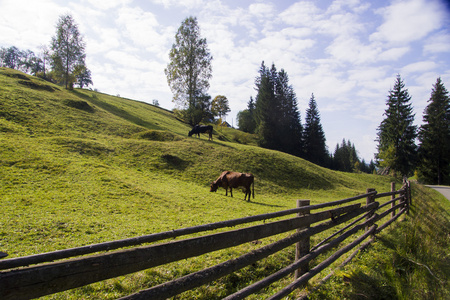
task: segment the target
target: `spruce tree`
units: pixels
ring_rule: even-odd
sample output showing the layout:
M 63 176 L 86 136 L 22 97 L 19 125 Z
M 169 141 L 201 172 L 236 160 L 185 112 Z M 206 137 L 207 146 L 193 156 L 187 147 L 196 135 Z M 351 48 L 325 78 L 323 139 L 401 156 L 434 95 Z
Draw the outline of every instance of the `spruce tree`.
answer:
M 423 119 L 423 123 L 420 128 L 418 137 L 420 142 L 419 151 L 419 160 L 420 158 L 419 168 L 421 179 L 430 184 L 450 184 L 450 99 L 447 90 L 439 77 L 433 87 L 429 103 L 424 112 Z
M 287 73 L 282 68 L 277 77 L 275 98 L 277 98 L 277 102 L 279 106 L 279 114 L 278 133 L 280 140 L 280 145 L 281 151 L 291 154 L 299 156 L 302 154 L 302 134 L 303 128 L 302 128 L 296 95 L 291 84 L 289 84 L 289 78 Z
M 309 102 L 309 106 L 306 112 L 305 124 L 303 134 L 303 140 L 304 158 L 316 164 L 320 165 L 325 166 L 328 162 L 329 155 L 326 146 L 326 142 L 325 135 L 320 122 L 320 116 L 314 96 L 313 93 Z
M 283 69 L 278 73 L 274 63 L 270 69 L 265 66 L 263 61 L 258 75 L 260 76 L 256 78 L 256 85 L 257 95 L 255 105 L 255 118 L 257 130 L 259 137 L 259 145 L 263 147 L 288 153 L 299 156 L 301 153 L 301 148 L 302 129 L 296 96 L 292 86 L 289 83 L 289 78 L 287 74 Z
M 277 130 L 278 114 L 278 105 L 276 101 L 275 94 L 276 70 L 275 66 L 272 64 L 272 70 L 269 70 L 265 65 L 263 61 L 259 72 L 259 76 L 256 80 L 256 85 L 257 93 L 255 106 L 257 127 L 257 132 L 259 136 L 258 144 L 262 147 L 272 149 L 279 150 L 278 147 L 279 146 Z
M 412 105 L 410 102 L 411 98 L 399 74 L 398 75 L 393 89 L 389 91 L 389 95 L 386 104 L 388 106 L 384 113 L 385 117 L 378 128 L 377 136 L 378 146 L 377 145 L 378 152 L 376 156 L 378 163 L 382 167 L 387 167 L 394 171 L 394 174 L 400 173 L 400 175 L 405 176 L 411 175 L 415 165 L 417 148 L 415 144 L 415 140 L 417 136 L 417 127 L 413 125 L 414 117 Z

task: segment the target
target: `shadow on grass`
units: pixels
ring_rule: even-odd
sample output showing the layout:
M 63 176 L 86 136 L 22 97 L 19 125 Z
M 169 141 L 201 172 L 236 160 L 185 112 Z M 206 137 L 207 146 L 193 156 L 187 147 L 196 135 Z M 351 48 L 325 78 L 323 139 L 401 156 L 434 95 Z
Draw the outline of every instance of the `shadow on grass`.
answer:
M 253 201 L 252 200 L 248 201 L 249 203 L 261 206 L 273 207 L 282 208 L 286 208 L 286 206 L 271 204 L 270 204 L 259 202 Z

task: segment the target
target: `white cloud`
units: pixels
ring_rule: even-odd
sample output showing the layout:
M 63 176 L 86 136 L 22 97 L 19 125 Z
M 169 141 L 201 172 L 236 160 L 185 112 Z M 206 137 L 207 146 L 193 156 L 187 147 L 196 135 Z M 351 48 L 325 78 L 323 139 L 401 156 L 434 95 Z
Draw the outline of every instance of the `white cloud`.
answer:
M 449 53 L 450 51 L 450 33 L 447 31 L 442 31 L 428 38 L 424 46 L 424 53 L 427 54 L 443 53 L 445 52 Z
M 97 9 L 104 10 L 106 10 L 117 7 L 117 6 L 121 6 L 130 4 L 133 0 L 110 0 L 106 1 L 92 0 L 87 0 L 87 2 L 88 2 Z
M 174 7 L 182 7 L 190 9 L 201 7 L 205 4 L 203 0 L 185 0 L 181 1 L 177 0 L 151 0 L 153 3 L 163 5 L 166 9 Z
M 258 17 L 268 18 L 272 18 L 274 15 L 275 10 L 275 6 L 273 4 L 263 3 L 253 3 L 255 4 L 251 4 L 248 8 L 249 13 Z
M 317 23 L 317 27 L 320 33 L 327 35 L 335 36 L 344 37 L 352 36 L 364 30 L 363 24 L 358 19 L 358 15 L 351 13 L 341 13 L 328 15 L 322 20 Z
M 358 38 L 354 37 L 339 37 L 334 40 L 326 50 L 329 53 L 336 59 L 339 61 L 355 64 L 359 64 L 371 62 L 375 61 L 380 49 L 372 45 L 366 45 L 362 44 Z
M 436 63 L 432 61 L 420 61 L 422 62 L 417 62 L 409 64 L 405 66 L 401 69 L 401 72 L 402 76 L 407 76 L 411 74 L 418 73 L 423 73 L 434 70 L 436 67 Z
M 308 27 L 313 25 L 319 18 L 319 14 L 321 13 L 320 9 L 311 1 L 301 1 L 293 4 L 287 9 L 283 12 L 279 14 L 279 18 L 285 23 L 290 25 L 299 26 L 304 26 Z
M 412 49 L 408 46 L 404 47 L 401 47 L 391 48 L 382 52 L 378 55 L 378 60 L 383 61 L 395 61 L 399 59 L 409 52 Z
M 65 9 L 56 4 L 50 0 L 35 1 L 19 0 L 4 0 L 0 2 L 0 8 L 1 16 L 0 20 L 1 38 L 0 44 L 8 47 L 15 46 L 21 49 L 28 49 L 37 50 L 39 45 L 48 44 L 55 32 L 55 28 L 59 15 L 65 13 Z
M 117 48 L 121 46 L 123 42 L 123 38 L 122 35 L 117 28 L 104 26 L 106 25 L 101 26 L 97 24 L 93 26 L 92 25 L 90 33 L 85 37 L 86 45 L 86 52 L 91 55 L 100 54 Z
M 445 11 L 439 2 L 434 0 L 406 0 L 402 1 L 397 1 L 385 8 L 379 9 L 377 13 L 384 17 L 384 23 L 379 26 L 376 32 L 370 36 L 371 40 L 391 43 L 396 44 L 403 44 L 418 40 L 425 37 L 432 32 L 442 26 L 445 18 Z

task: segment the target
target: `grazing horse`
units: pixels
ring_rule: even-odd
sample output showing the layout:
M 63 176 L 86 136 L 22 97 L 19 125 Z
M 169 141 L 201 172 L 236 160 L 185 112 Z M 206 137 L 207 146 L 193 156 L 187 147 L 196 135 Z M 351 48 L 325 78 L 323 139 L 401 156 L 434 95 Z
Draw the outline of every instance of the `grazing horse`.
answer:
M 208 141 L 214 139 L 212 138 L 213 126 L 211 125 L 195 125 L 191 131 L 189 131 L 188 135 L 189 137 L 193 135 L 193 134 L 197 134 L 198 136 L 199 139 L 200 137 L 200 133 L 208 133 L 209 135 Z
M 227 171 L 224 171 L 219 177 L 216 181 L 212 182 L 210 188 L 210 192 L 216 192 L 219 187 L 223 187 L 226 191 L 226 197 L 228 192 L 228 188 L 230 188 L 231 197 L 233 197 L 232 192 L 232 188 L 236 188 L 240 186 L 244 188 L 245 195 L 244 200 L 245 201 L 248 194 L 248 202 L 252 194 L 251 185 L 253 188 L 253 200 L 254 198 L 254 176 L 250 173 L 243 173 Z

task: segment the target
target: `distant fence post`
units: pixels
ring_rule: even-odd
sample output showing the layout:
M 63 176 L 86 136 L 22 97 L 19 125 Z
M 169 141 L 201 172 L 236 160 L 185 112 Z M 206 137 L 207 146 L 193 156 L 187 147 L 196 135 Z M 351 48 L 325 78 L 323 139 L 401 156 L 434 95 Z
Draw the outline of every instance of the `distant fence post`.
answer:
M 310 249 L 310 237 L 308 237 L 296 243 L 296 253 L 295 258 L 296 262 L 298 260 L 305 255 L 309 253 Z M 309 264 L 306 264 L 301 267 L 295 271 L 295 274 L 294 278 L 297 279 L 301 276 L 309 271 Z M 310 204 L 310 200 L 297 200 L 297 207 L 302 207 L 311 205 Z M 310 213 L 310 210 L 306 210 L 308 211 L 301 212 L 297 214 L 297 216 L 301 216 L 306 215 Z M 298 231 L 311 226 L 307 226 L 302 228 L 298 228 L 297 231 Z
M 394 192 L 395 190 L 395 182 L 391 182 L 391 192 Z M 394 218 L 396 214 L 395 208 L 391 213 L 391 218 Z M 396 197 L 396 195 L 394 194 L 392 195 L 391 196 L 391 200 L 395 199 Z M 395 201 L 391 203 L 391 208 L 395 206 L 396 205 Z
M 368 195 L 366 199 L 366 206 L 367 206 L 375 201 L 374 195 Z M 373 188 L 368 188 L 366 191 L 367 195 L 368 194 L 372 192 L 377 191 Z M 366 217 L 366 221 L 370 219 L 373 215 L 373 211 L 371 211 Z M 365 230 L 366 232 L 369 231 L 370 227 L 371 226 L 366 226 Z
M 406 209 L 406 214 L 409 215 L 409 209 L 411 202 L 411 194 L 410 185 L 410 181 L 405 181 L 404 199 L 407 210 Z

